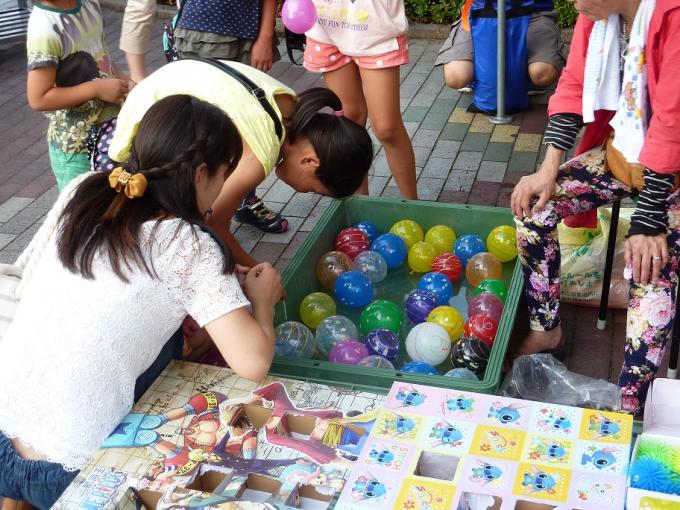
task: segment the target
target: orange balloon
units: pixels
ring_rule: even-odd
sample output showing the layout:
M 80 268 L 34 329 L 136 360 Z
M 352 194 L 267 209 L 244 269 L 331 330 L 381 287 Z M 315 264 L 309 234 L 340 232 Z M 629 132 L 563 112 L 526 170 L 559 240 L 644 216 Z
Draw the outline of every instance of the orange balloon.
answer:
M 337 251 L 330 251 L 321 256 L 317 262 L 316 271 L 317 277 L 322 286 L 330 290 L 334 290 L 335 281 L 339 275 L 352 269 L 353 265 L 352 261 L 349 256 L 344 253 Z
M 468 262 L 466 268 L 466 276 L 471 288 L 477 287 L 483 280 L 492 279 L 502 279 L 502 264 L 497 256 L 488 252 L 482 252 L 473 256 Z

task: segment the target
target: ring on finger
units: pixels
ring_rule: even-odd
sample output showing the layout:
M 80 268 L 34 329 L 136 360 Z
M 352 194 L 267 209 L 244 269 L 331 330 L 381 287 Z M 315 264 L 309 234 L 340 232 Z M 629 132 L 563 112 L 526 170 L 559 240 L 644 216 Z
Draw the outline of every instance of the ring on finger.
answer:
M 652 259 L 656 261 L 662 260 L 662 257 L 658 256 L 652 256 Z

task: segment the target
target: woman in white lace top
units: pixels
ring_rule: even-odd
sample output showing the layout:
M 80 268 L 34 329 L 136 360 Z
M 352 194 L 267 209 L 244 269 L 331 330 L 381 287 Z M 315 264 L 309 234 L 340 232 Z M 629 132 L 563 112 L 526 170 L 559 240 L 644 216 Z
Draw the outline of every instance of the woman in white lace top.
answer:
M 204 215 L 242 155 L 240 136 L 230 119 L 218 108 L 190 96 L 178 95 L 159 100 L 144 116 L 135 139 L 130 160 L 123 169 L 83 176 L 65 189 L 44 224 L 58 224 L 27 282 L 14 320 L 0 344 L 0 496 L 27 501 L 39 508 L 49 508 L 132 406 L 135 380 L 150 366 L 169 337 L 177 330 L 187 313 L 206 328 L 229 365 L 241 376 L 258 382 L 267 374 L 274 348 L 273 308 L 283 295 L 279 274 L 267 263 L 248 270 L 234 265 L 222 241 L 203 222 Z M 234 273 L 243 274 L 242 284 Z

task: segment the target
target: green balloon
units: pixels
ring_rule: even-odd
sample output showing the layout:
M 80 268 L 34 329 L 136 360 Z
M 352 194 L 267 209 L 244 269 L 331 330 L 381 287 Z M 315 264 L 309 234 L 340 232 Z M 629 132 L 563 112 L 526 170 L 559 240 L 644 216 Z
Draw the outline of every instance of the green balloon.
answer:
M 364 335 L 371 331 L 380 328 L 384 328 L 389 330 L 398 335 L 400 332 L 403 321 L 403 314 L 400 307 L 394 303 L 386 300 L 376 300 L 366 306 L 362 312 L 360 320 L 360 330 Z
M 507 297 L 507 288 L 505 284 L 502 280 L 494 279 L 488 279 L 482 281 L 472 292 L 473 297 L 483 293 L 490 293 L 496 295 L 504 304 Z

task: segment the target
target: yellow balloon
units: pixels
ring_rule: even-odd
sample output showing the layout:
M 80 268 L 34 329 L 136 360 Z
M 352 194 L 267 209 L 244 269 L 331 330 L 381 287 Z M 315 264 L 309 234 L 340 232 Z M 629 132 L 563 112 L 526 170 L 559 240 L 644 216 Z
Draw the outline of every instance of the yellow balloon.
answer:
M 466 277 L 471 288 L 477 287 L 482 281 L 490 279 L 502 279 L 502 264 L 497 256 L 488 252 L 481 252 L 474 255 L 468 262 L 466 268 Z
M 326 318 L 336 314 L 336 305 L 333 299 L 329 295 L 322 292 L 314 292 L 304 297 L 300 304 L 299 310 L 302 321 L 309 327 L 314 329 Z
M 419 273 L 425 273 L 431 271 L 433 261 L 437 254 L 436 249 L 430 244 L 422 241 L 414 244 L 410 249 L 408 253 L 408 263 L 412 270 Z
M 438 255 L 442 253 L 453 252 L 453 246 L 457 238 L 455 231 L 451 227 L 444 225 L 435 225 L 428 230 L 424 238 L 425 242 L 432 244 L 435 248 Z
M 449 306 L 439 306 L 432 310 L 428 316 L 427 321 L 432 322 L 441 326 L 447 331 L 452 342 L 457 342 L 462 334 L 464 327 L 464 319 L 461 313 L 456 308 Z
M 393 225 L 390 229 L 389 232 L 398 236 L 403 239 L 409 249 L 417 242 L 423 241 L 424 237 L 423 229 L 419 224 L 412 220 L 400 220 Z
M 489 234 L 487 238 L 487 247 L 489 251 L 498 257 L 501 262 L 508 262 L 514 259 L 517 255 L 517 248 L 516 231 L 513 227 L 506 225 L 500 225 L 502 226 L 495 227 Z

